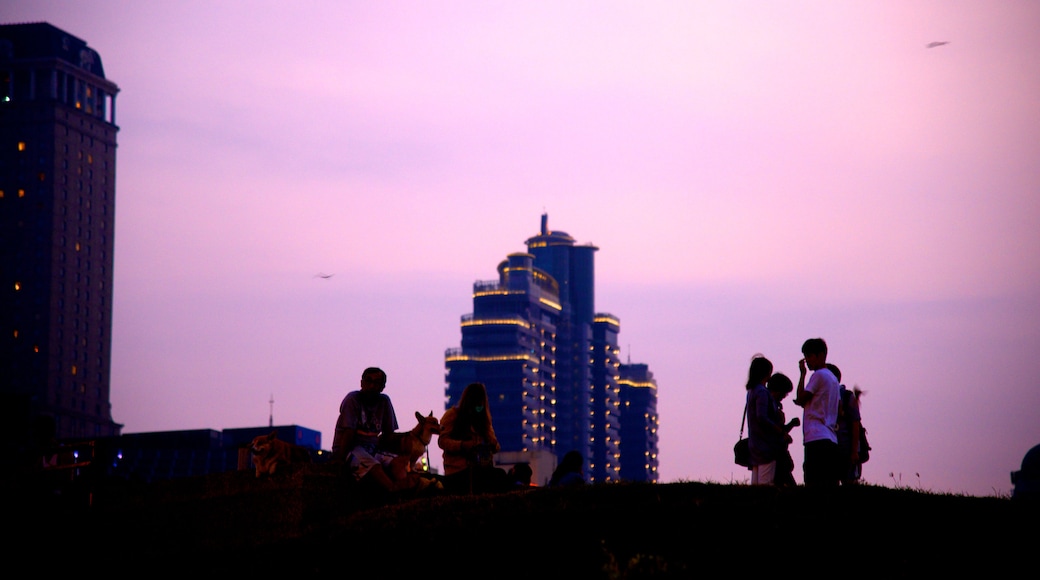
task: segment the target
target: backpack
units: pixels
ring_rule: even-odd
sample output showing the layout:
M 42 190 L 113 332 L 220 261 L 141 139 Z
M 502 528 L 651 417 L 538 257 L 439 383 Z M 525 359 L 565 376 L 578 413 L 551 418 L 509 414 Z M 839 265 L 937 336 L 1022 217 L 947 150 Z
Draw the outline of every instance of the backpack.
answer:
M 860 438 L 859 463 L 865 463 L 869 460 L 871 448 L 867 440 L 866 434 L 867 432 L 861 422 L 860 429 Z
M 859 427 L 860 431 L 859 436 L 859 463 L 865 463 L 869 460 L 871 448 L 867 439 L 867 431 L 864 426 L 861 418 Z M 846 389 L 843 384 L 841 387 L 841 402 L 840 413 L 843 415 L 849 414 L 846 408 L 850 408 L 854 401 L 858 401 L 858 397 L 860 393 L 858 387 L 852 390 Z

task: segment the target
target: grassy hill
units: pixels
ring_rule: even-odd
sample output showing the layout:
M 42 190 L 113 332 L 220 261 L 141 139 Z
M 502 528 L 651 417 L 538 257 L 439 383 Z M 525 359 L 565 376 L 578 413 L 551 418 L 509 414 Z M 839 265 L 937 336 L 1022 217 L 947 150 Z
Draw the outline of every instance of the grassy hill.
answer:
M 378 496 L 353 484 L 326 466 L 312 465 L 278 477 L 259 479 L 244 471 L 137 486 L 100 486 L 93 490 L 93 506 L 69 499 L 76 495 L 15 502 L 13 555 L 53 571 L 146 575 L 340 577 L 369 576 L 377 565 L 393 578 L 408 576 L 483 578 L 682 578 L 750 573 L 771 566 L 779 573 L 821 578 L 844 568 L 857 577 L 933 577 L 942 573 L 984 570 L 988 577 L 1020 569 L 1040 538 L 1039 507 L 1002 498 L 980 498 L 869 486 L 824 491 L 691 482 L 664 484 L 605 484 L 573 489 L 541 488 L 484 496 Z M 810 549 L 818 552 L 810 564 L 796 564 Z

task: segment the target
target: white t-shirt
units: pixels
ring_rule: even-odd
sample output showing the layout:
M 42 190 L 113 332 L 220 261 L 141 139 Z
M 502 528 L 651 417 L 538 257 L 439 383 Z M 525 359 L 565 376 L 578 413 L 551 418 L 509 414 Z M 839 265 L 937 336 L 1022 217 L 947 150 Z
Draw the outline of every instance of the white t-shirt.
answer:
M 831 371 L 825 368 L 814 371 L 805 387 L 806 392 L 812 393 L 812 397 L 804 408 L 803 417 L 803 444 L 824 439 L 837 443 L 837 424 L 840 399 L 840 386 L 835 376 Z

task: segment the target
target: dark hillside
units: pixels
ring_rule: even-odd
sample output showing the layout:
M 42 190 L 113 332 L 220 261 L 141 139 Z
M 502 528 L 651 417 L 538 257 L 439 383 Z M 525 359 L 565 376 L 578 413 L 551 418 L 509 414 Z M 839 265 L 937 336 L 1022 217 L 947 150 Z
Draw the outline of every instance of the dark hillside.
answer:
M 20 531 L 13 553 L 57 571 L 144 575 L 181 573 L 226 576 L 353 577 L 375 562 L 401 576 L 407 571 L 441 577 L 453 567 L 468 578 L 607 578 L 688 577 L 750 572 L 773 563 L 789 568 L 806 548 L 823 550 L 819 576 L 843 561 L 863 577 L 934 577 L 940 573 L 985 570 L 988 577 L 1018 569 L 1026 560 L 1024 549 L 1036 550 L 1039 508 L 1005 499 L 956 496 L 870 486 L 822 492 L 801 487 L 781 490 L 740 485 L 691 483 L 594 485 L 570 490 L 540 488 L 497 495 L 374 498 L 319 465 L 292 474 L 260 481 L 247 471 L 149 485 L 95 490 L 93 507 L 22 504 L 14 523 Z

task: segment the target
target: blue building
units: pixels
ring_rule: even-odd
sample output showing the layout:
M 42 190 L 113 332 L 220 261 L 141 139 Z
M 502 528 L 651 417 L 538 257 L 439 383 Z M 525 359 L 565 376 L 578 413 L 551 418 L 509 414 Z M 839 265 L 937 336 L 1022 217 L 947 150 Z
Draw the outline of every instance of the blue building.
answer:
M 621 444 L 620 476 L 624 481 L 658 482 L 658 434 L 659 418 L 657 412 L 657 384 L 647 364 L 628 364 L 619 365 Z
M 205 429 L 133 433 L 94 441 L 94 468 L 105 476 L 144 482 L 151 482 L 175 478 L 199 476 L 243 469 L 252 469 L 250 444 L 255 437 L 275 432 L 277 439 L 307 448 L 316 462 L 322 457 L 320 432 L 296 425 L 286 425 L 217 430 Z
M 595 313 L 594 255 L 598 248 L 592 245 L 577 245 L 568 233 L 548 229 L 548 215 L 542 215 L 540 233 L 526 240 L 527 252 L 510 254 L 498 266 L 498 280 L 476 282 L 473 287 L 473 312 L 461 318 L 461 347 L 446 350 L 446 408 L 456 404 L 467 384 L 481 381 L 487 388 L 494 427 L 504 453 L 537 455 L 548 453 L 559 459 L 568 451 L 577 450 L 585 460 L 586 476 L 591 482 L 616 481 L 621 478 L 619 353 L 618 346 L 619 320 L 610 314 Z
M 619 357 L 618 336 L 620 329 L 620 320 L 608 313 L 596 313 L 593 322 L 593 339 L 590 349 L 590 362 L 592 366 L 590 401 L 591 406 L 590 413 L 589 440 L 591 451 L 587 467 L 593 481 L 617 481 L 621 475 L 619 442 L 621 435 L 621 427 L 619 371 L 620 361 Z

